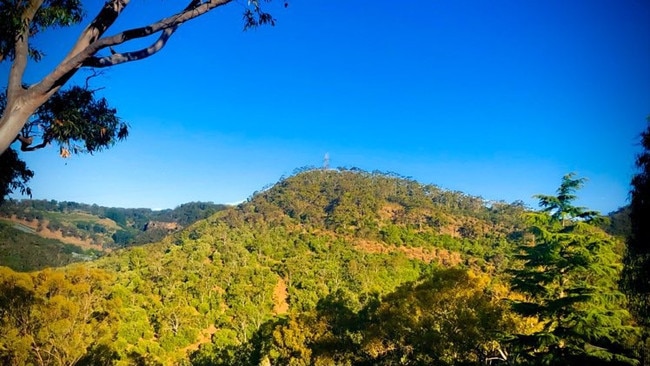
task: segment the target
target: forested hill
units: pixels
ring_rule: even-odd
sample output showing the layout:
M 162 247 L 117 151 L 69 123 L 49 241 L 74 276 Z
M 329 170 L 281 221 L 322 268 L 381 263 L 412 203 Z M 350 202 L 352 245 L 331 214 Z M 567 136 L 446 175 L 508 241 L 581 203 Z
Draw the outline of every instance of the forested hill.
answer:
M 327 232 L 350 239 L 355 238 L 358 243 L 373 244 L 391 248 L 442 248 L 487 260 L 498 254 L 504 254 L 510 250 L 508 239 L 517 238 L 523 228 L 522 215 L 525 209 L 521 203 L 487 202 L 481 198 L 467 195 L 461 192 L 445 190 L 433 185 L 423 185 L 413 180 L 393 173 L 369 172 L 354 169 L 350 170 L 310 170 L 282 180 L 266 191 L 256 194 L 246 203 L 237 207 L 239 217 L 249 221 L 261 220 L 265 223 L 291 223 L 299 226 L 304 230 L 315 230 Z M 234 210 L 228 214 L 236 217 Z
M 155 210 L 144 208 L 129 208 L 107 207 L 74 202 L 49 200 L 9 200 L 0 205 L 0 218 L 23 222 L 38 229 L 49 229 L 53 231 L 60 231 L 63 236 L 90 240 L 94 244 L 105 247 L 117 247 L 134 244 L 141 244 L 160 240 L 165 235 L 156 237 L 144 236 L 143 232 L 148 230 L 148 224 L 159 223 L 161 228 L 166 224 L 171 229 L 163 230 L 166 235 L 175 228 L 182 228 L 198 220 L 203 219 L 229 206 L 207 202 L 192 202 L 183 204 L 173 209 Z
M 516 258 L 516 245 L 532 240 L 521 218 L 526 209 L 519 204 L 495 203 L 392 175 L 351 170 L 311 170 L 283 179 L 271 188 L 255 194 L 245 203 L 222 210 L 156 243 L 114 251 L 95 261 L 32 273 L 18 273 L 0 267 L 0 362 L 7 364 L 145 365 L 360 364 L 473 364 L 497 357 L 510 347 L 503 342 L 509 335 L 543 329 L 542 320 L 513 314 L 504 298 L 523 299 L 510 291 L 506 271 L 521 267 Z M 581 232 L 609 238 L 602 230 L 581 227 Z M 630 321 L 615 311 L 619 325 Z
M 421 245 L 419 238 L 431 239 L 431 234 L 447 239 L 483 239 L 494 245 L 494 239 L 509 235 L 513 238 L 520 234 L 523 226 L 522 215 L 528 209 L 521 200 L 510 203 L 489 201 L 457 191 L 446 190 L 431 184 L 424 184 L 395 173 L 368 172 L 354 168 L 333 170 L 311 169 L 282 180 L 268 190 L 256 193 L 249 201 L 258 213 L 280 209 L 282 213 L 299 222 L 302 226 L 333 231 L 340 234 L 351 234 L 357 237 L 381 240 L 389 244 Z M 629 207 L 625 206 L 607 215 L 609 219 L 600 226 L 610 234 L 624 238 L 630 233 Z M 465 241 L 462 247 L 471 254 L 482 254 L 482 250 L 473 251 L 471 241 Z M 246 205 L 243 210 L 251 210 Z
M 227 207 L 209 202 L 192 202 L 181 205 L 173 209 L 159 210 L 106 207 L 73 202 L 58 202 L 54 200 L 7 200 L 0 205 L 0 264 L 19 270 L 32 270 L 95 258 L 105 251 L 129 246 L 155 242 L 176 231 Z

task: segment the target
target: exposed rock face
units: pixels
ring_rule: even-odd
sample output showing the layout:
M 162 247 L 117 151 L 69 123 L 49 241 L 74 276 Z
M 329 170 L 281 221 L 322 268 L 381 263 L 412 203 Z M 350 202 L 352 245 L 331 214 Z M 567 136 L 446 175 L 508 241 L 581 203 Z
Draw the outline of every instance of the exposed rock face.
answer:
M 144 227 L 144 231 L 158 230 L 167 231 L 171 232 L 179 230 L 183 227 L 182 226 L 175 222 L 149 221 Z

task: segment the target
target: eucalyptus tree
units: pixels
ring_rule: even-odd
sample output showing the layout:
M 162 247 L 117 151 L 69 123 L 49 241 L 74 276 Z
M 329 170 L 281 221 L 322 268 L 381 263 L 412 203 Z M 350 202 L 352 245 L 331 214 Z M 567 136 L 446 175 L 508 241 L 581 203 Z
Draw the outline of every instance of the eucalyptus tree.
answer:
M 34 172 L 27 168 L 25 162 L 19 159 L 17 152 L 12 149 L 9 149 L 0 155 L 0 204 L 7 195 L 15 191 L 18 191 L 22 194 L 31 195 L 31 190 L 26 184 L 33 176 Z
M 110 107 L 105 99 L 96 97 L 95 92 L 86 85 L 66 86 L 80 70 L 112 67 L 121 64 L 145 59 L 159 52 L 166 46 L 177 29 L 185 23 L 208 13 L 219 7 L 229 4 L 233 0 L 187 0 L 184 7 L 170 12 L 169 16 L 135 28 L 118 30 L 110 36 L 106 34 L 126 10 L 131 0 L 107 0 L 94 18 L 90 19 L 64 58 L 40 80 L 30 85 L 25 83 L 24 77 L 29 61 L 39 61 L 45 55 L 30 42 L 45 31 L 71 26 L 84 21 L 84 7 L 81 0 L 7 0 L 0 2 L 0 62 L 11 62 L 4 91 L 0 93 L 0 155 L 4 154 L 14 142 L 19 142 L 21 151 L 33 151 L 54 143 L 58 144 L 60 154 L 65 157 L 73 153 L 94 152 L 108 147 L 129 135 L 127 125 L 116 116 L 116 110 Z M 248 28 L 263 24 L 273 24 L 275 21 L 270 14 L 263 11 L 259 0 L 249 0 L 244 10 L 244 27 Z M 0 180 L 6 190 L 20 189 L 29 178 L 19 169 L 10 171 L 10 179 Z M 156 38 L 147 47 L 135 46 L 136 42 L 149 37 Z M 20 168 L 19 159 L 12 155 L 7 167 Z M 114 49 L 118 45 L 131 51 L 119 52 Z M 149 7 L 158 6 L 152 2 Z

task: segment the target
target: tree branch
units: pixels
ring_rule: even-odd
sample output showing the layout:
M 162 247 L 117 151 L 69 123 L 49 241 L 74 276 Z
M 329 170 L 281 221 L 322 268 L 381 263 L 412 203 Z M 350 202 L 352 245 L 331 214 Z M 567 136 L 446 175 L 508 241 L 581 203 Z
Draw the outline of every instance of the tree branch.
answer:
M 72 48 L 62 62 L 66 62 L 85 49 L 91 44 L 100 38 L 116 20 L 129 3 L 131 0 L 108 0 L 98 14 L 83 31 Z
M 45 147 L 49 144 L 49 140 L 44 138 L 42 142 L 40 144 L 36 145 L 31 145 L 33 142 L 33 138 L 32 136 L 26 137 L 20 135 L 16 137 L 16 140 L 20 141 L 21 145 L 21 151 L 27 152 L 29 151 L 33 151 L 44 148 Z
M 177 14 L 146 26 L 127 30 L 111 37 L 103 38 L 98 41 L 99 48 L 96 52 L 102 49 L 127 42 L 134 39 L 143 38 L 159 32 L 162 32 L 158 40 L 148 47 L 137 51 L 122 53 L 115 53 L 110 56 L 102 57 L 89 57 L 83 62 L 82 66 L 93 67 L 107 67 L 116 65 L 121 63 L 140 60 L 148 57 L 158 52 L 164 47 L 171 36 L 181 24 L 185 22 L 201 15 L 219 6 L 226 4 L 232 0 L 211 0 L 205 3 L 201 3 L 201 0 L 192 0 L 184 10 Z
M 90 80 L 94 78 L 100 76 L 104 74 L 104 71 L 98 71 L 94 69 L 90 71 L 92 71 L 92 74 L 86 77 L 85 82 L 85 89 L 90 90 Z M 101 88 L 93 89 L 92 92 L 104 89 L 104 87 L 99 87 Z
M 85 66 L 84 63 L 95 55 L 99 51 L 106 48 L 124 43 L 134 39 L 142 38 L 172 28 L 177 27 L 181 24 L 202 15 L 215 8 L 227 4 L 233 0 L 210 0 L 204 3 L 199 0 L 192 0 L 188 6 L 182 11 L 172 16 L 165 18 L 146 26 L 132 29 L 122 32 L 110 37 L 104 37 L 90 43 L 84 48 L 73 56 L 65 60 L 52 72 L 39 83 L 33 86 L 43 93 L 49 93 L 55 91 L 77 72 L 80 67 Z M 111 19 L 110 24 L 99 19 L 102 12 L 100 14 L 87 29 L 84 33 L 88 33 L 92 39 L 96 39 L 95 34 L 92 30 L 94 28 L 105 31 L 104 25 L 109 26 L 115 19 Z M 108 4 L 113 4 L 117 3 L 126 5 L 127 0 L 113 0 Z M 73 49 L 78 49 L 84 36 L 82 36 Z M 114 12 L 116 18 L 119 12 Z M 93 26 L 96 22 L 97 26 Z
M 25 9 L 21 17 L 21 24 L 22 28 L 16 36 L 14 48 L 14 55 L 15 57 L 10 70 L 9 78 L 7 88 L 7 99 L 10 100 L 15 98 L 17 93 L 22 89 L 22 80 L 27 63 L 29 51 L 29 47 L 28 40 L 30 31 L 29 26 L 36 13 L 42 4 L 44 0 L 31 0 Z
M 87 53 L 90 46 L 98 40 L 116 20 L 130 2 L 130 0 L 108 0 L 98 14 L 83 31 L 74 45 L 63 60 L 57 67 L 39 82 L 30 88 L 33 93 L 45 96 L 45 100 L 58 91 L 62 85 L 66 83 L 78 70 L 81 66 L 82 60 L 93 55 Z
M 164 47 L 171 36 L 179 26 L 174 26 L 174 27 L 163 30 L 159 38 L 149 47 L 136 51 L 124 53 L 115 53 L 110 56 L 102 57 L 91 57 L 83 62 L 82 66 L 99 68 L 113 66 L 122 63 L 140 60 L 151 56 L 159 51 Z

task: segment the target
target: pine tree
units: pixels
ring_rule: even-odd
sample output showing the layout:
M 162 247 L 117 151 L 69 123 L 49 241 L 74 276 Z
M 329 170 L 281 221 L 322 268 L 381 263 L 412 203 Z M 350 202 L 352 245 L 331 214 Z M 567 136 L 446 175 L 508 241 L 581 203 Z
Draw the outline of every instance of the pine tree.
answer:
M 512 271 L 512 287 L 526 295 L 526 301 L 513 302 L 513 309 L 519 314 L 538 318 L 542 327 L 530 334 L 516 336 L 513 343 L 525 363 L 553 365 L 634 364 L 638 362 L 629 356 L 625 342 L 635 336 L 636 329 L 630 325 L 630 316 L 625 307 L 626 297 L 617 287 L 622 266 L 620 256 L 614 251 L 616 240 L 594 225 L 599 218 L 598 213 L 574 206 L 575 191 L 582 187 L 585 179 L 575 179 L 573 174 L 564 175 L 556 196 L 538 195 L 543 211 L 530 214 L 529 221 L 530 229 L 534 236 L 534 244 L 521 247 L 523 253 L 518 257 L 525 262 L 522 269 Z

